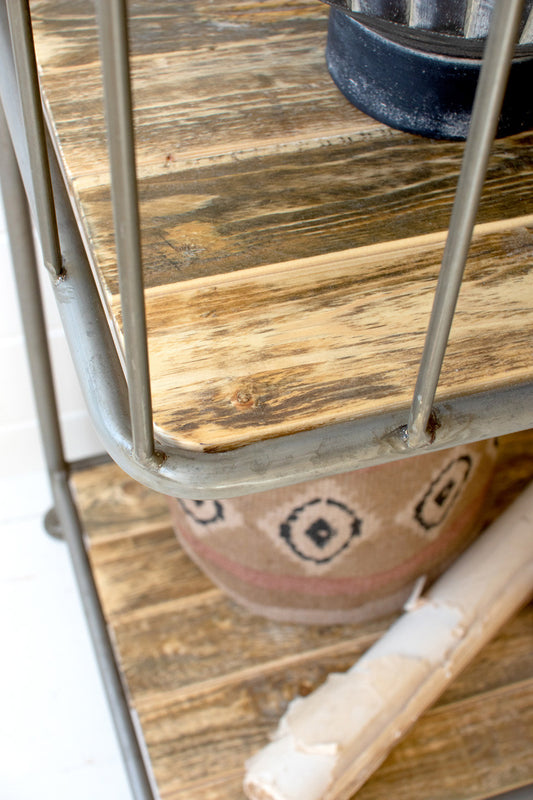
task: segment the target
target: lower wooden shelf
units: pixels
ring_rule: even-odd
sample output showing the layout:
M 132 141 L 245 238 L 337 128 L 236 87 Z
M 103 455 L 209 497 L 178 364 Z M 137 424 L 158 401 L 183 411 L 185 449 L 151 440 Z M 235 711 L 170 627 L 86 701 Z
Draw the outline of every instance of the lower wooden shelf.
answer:
M 290 700 L 298 693 L 305 695 L 319 685 L 331 671 L 345 671 L 391 623 L 391 617 L 363 625 L 311 627 L 275 623 L 247 613 L 222 595 L 189 560 L 175 541 L 165 498 L 135 483 L 114 465 L 108 464 L 73 474 L 73 481 L 97 584 L 131 702 L 138 715 L 161 800 L 237 800 L 244 797 L 241 787 L 244 761 L 266 742 Z M 361 800 L 472 800 L 533 783 L 533 605 L 515 617 L 422 718 L 357 796 Z M 533 475 L 533 432 L 503 438 L 500 443 L 500 463 L 487 513 L 487 522 L 506 506 Z

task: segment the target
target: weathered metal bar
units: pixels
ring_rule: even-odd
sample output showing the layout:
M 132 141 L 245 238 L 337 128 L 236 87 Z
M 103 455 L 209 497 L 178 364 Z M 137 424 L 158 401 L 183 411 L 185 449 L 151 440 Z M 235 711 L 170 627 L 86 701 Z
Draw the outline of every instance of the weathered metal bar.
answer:
M 101 607 L 88 556 L 83 539 L 83 530 L 72 495 L 66 473 L 58 473 L 53 476 L 52 487 L 55 506 L 67 544 L 98 664 L 128 779 L 134 800 L 156 800 L 155 784 L 151 776 L 148 759 L 144 754 L 140 742 L 140 738 L 134 724 L 132 714 L 124 689 L 111 642 L 105 618 Z
M 154 458 L 147 462 L 137 460 L 133 451 L 127 387 L 119 357 L 79 231 L 57 159 L 52 155 L 50 160 L 62 250 L 67 268 L 66 277 L 55 284 L 55 295 L 89 411 L 104 447 L 118 464 L 135 479 L 152 489 L 175 496 L 195 499 L 237 496 L 301 482 L 409 456 L 418 449 L 407 447 L 397 433 L 407 417 L 408 408 L 400 408 L 395 411 L 252 444 L 234 451 L 215 453 L 196 452 L 161 443 L 166 457 L 164 461 Z M 434 442 L 424 449 L 437 449 L 526 429 L 533 425 L 533 382 L 478 395 L 453 398 L 439 404 L 437 409 L 441 424 Z M 4 13 L 6 0 L 0 0 L 0 89 L 29 200 L 33 204 L 30 168 L 23 145 L 23 126 L 18 98 L 13 91 L 14 75 L 9 43 L 5 38 Z
M 139 460 L 149 460 L 154 454 L 153 422 L 144 297 L 140 228 L 136 176 L 136 167 L 127 28 L 127 12 L 125 0 L 100 0 L 98 7 L 99 32 L 104 84 L 104 94 L 110 163 L 113 209 L 122 314 L 126 371 L 132 427 L 134 452 Z
M 66 469 L 54 387 L 44 314 L 40 299 L 40 286 L 36 268 L 36 257 L 31 219 L 24 189 L 11 143 L 3 108 L 0 102 L 0 175 L 5 212 L 13 263 L 16 265 L 15 276 L 25 338 L 26 350 L 35 389 L 35 401 L 47 467 L 50 472 Z
M 469 249 L 491 148 L 496 131 L 525 0 L 500 0 L 495 8 L 476 94 L 469 133 L 466 145 L 430 320 L 407 426 L 407 438 L 410 447 L 419 446 L 429 439 L 428 426 Z
M 48 469 L 55 510 L 62 533 L 67 542 L 83 605 L 127 773 L 135 800 L 154 800 L 154 795 L 116 663 L 105 619 L 101 608 L 83 539 L 83 533 L 68 482 L 68 466 L 64 457 L 39 282 L 31 221 L 24 188 L 10 139 L 3 110 L 0 103 L 0 156 L 2 188 L 22 318 L 44 452 Z
M 30 11 L 27 0 L 8 0 L 7 5 L 9 24 L 19 90 L 23 113 L 28 152 L 34 188 L 37 223 L 45 265 L 52 274 L 59 276 L 63 270 L 49 167 L 45 130 L 37 69 L 33 41 Z

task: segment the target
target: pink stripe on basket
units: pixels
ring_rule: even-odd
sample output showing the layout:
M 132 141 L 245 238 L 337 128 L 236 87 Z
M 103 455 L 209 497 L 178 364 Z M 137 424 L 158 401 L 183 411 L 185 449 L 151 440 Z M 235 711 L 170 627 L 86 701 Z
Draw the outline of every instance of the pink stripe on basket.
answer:
M 366 577 L 349 578 L 345 577 L 333 578 L 294 576 L 269 574 L 236 562 L 193 537 L 180 527 L 180 534 L 186 542 L 188 547 L 200 558 L 240 580 L 263 589 L 323 596 L 333 596 L 339 594 L 355 594 L 375 590 L 390 582 L 409 577 L 411 573 L 439 554 L 473 522 L 482 505 L 488 482 L 470 506 L 470 511 L 462 517 L 461 524 L 453 527 L 443 536 L 405 562 L 389 570 Z

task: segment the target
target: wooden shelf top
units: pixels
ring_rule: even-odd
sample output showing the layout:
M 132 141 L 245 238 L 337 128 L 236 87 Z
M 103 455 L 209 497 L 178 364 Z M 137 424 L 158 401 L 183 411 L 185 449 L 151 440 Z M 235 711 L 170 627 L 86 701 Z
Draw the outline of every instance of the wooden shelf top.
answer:
M 214 3 L 203 0 L 139 0 L 130 6 L 133 87 L 154 418 L 165 437 L 189 449 L 225 450 L 253 441 L 409 406 L 428 319 L 463 149 L 461 144 L 432 141 L 394 131 L 356 111 L 335 89 L 324 62 L 328 9 L 317 0 L 231 0 Z M 526 133 L 495 142 L 473 244 L 439 389 L 440 399 L 533 381 L 533 134 Z M 97 36 L 92 5 L 78 0 L 32 0 L 31 5 L 43 89 L 71 196 L 111 318 L 120 338 L 120 306 L 113 236 Z

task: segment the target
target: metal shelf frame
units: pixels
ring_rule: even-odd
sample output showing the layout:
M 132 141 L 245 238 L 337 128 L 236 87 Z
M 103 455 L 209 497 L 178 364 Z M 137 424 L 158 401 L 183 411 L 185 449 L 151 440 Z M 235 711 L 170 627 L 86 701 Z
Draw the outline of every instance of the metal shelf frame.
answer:
M 89 411 L 108 453 L 131 476 L 152 489 L 177 497 L 200 499 L 242 495 L 407 457 L 413 454 L 522 430 L 533 426 L 533 384 L 456 399 L 435 406 L 435 394 L 474 225 L 491 145 L 494 137 L 524 1 L 499 0 L 493 17 L 436 293 L 411 408 L 245 446 L 239 450 L 217 453 L 192 452 L 161 444 L 154 435 L 147 350 L 128 54 L 126 0 L 99 0 L 98 7 L 115 224 L 124 325 L 125 371 L 116 349 L 62 177 L 61 167 L 49 138 L 42 108 L 27 0 L 0 0 L 0 159 L 8 226 L 43 442 L 57 516 L 67 540 L 135 800 L 152 800 L 157 796 L 120 676 L 83 541 L 83 532 L 69 485 L 70 466 L 64 457 L 37 273 L 40 261 L 33 247 L 32 230 L 35 224 Z
M 124 326 L 126 374 L 112 337 L 64 185 L 60 165 L 48 137 L 41 107 L 27 0 L 2 0 L 0 7 L 0 93 L 20 169 L 52 279 L 57 302 L 91 416 L 107 451 L 126 472 L 150 488 L 178 497 L 202 499 L 242 495 L 407 457 L 416 453 L 526 429 L 533 424 L 533 384 L 454 399 L 435 405 L 435 393 L 469 246 L 485 172 L 507 79 L 523 0 L 508 0 L 498 3 L 488 43 L 432 313 L 411 408 L 377 415 L 248 445 L 233 451 L 215 453 L 193 452 L 157 441 L 153 429 L 144 309 L 127 40 L 126 0 L 113 0 L 98 3 L 116 236 Z

